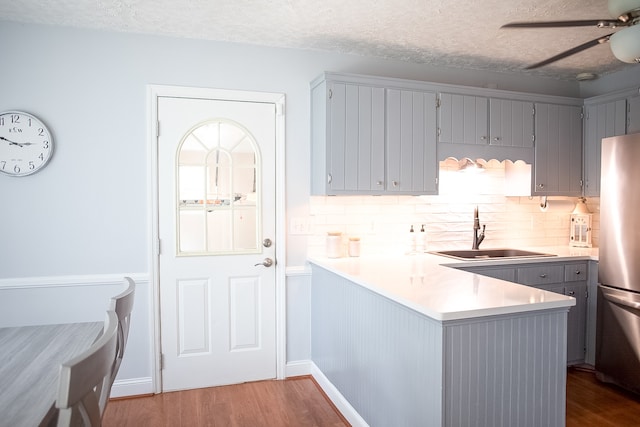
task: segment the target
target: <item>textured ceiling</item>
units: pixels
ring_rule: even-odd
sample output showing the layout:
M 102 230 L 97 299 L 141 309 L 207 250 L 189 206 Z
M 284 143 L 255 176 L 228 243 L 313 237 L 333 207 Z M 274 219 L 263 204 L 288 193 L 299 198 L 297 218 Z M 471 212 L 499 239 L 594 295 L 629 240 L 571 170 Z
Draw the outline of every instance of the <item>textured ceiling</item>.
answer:
M 311 49 L 403 60 L 414 63 L 427 63 L 438 66 L 500 71 L 510 71 L 570 80 L 582 72 L 604 74 L 639 65 L 620 63 L 611 53 L 606 43 L 540 69 L 527 71 L 521 68 L 611 32 L 605 29 L 583 28 L 501 30 L 499 26 L 514 21 L 596 19 L 609 19 L 606 0 L 55 0 L 0 0 L 0 20 L 46 24 L 222 41 L 229 41 L 279 47 Z

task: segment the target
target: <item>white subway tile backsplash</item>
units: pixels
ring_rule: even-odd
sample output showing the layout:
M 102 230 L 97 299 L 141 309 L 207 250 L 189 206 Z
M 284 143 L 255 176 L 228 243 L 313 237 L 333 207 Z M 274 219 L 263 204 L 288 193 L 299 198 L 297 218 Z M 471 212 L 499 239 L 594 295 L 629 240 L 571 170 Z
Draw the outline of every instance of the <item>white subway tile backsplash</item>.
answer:
M 348 235 L 361 237 L 361 254 L 405 253 L 408 249 L 409 227 L 413 224 L 415 232 L 419 232 L 421 224 L 425 225 L 427 237 L 427 251 L 448 248 L 467 248 L 471 245 L 473 233 L 473 210 L 478 206 L 481 225 L 486 225 L 486 236 L 482 247 L 519 246 L 545 246 L 568 245 L 570 233 L 570 213 L 540 212 L 540 197 L 503 197 L 504 179 L 504 168 L 497 162 L 491 161 L 485 173 L 472 175 L 440 169 L 440 194 L 436 196 L 314 196 L 310 198 L 309 213 L 313 220 L 313 235 L 307 237 L 309 254 L 323 255 L 325 251 L 325 239 L 327 231 L 341 231 L 345 236 L 345 246 Z M 599 226 L 599 198 L 588 198 L 587 205 L 593 214 L 593 244 L 597 247 Z

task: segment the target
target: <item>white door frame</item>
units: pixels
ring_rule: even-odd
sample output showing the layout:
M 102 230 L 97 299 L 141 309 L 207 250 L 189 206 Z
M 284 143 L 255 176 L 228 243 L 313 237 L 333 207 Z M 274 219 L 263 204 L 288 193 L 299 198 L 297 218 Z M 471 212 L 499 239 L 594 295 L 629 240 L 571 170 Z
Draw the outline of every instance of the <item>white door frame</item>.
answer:
M 286 317 L 285 268 L 286 221 L 285 208 L 285 96 L 281 93 L 275 93 L 160 85 L 147 85 L 147 114 L 148 166 L 149 174 L 148 189 L 150 208 L 149 215 L 150 233 L 151 239 L 149 243 L 150 263 L 149 262 L 150 282 L 152 286 L 150 310 L 150 321 L 153 325 L 152 356 L 152 380 L 155 393 L 162 393 L 160 326 L 159 248 L 158 187 L 158 146 L 157 142 L 158 128 L 158 97 L 171 97 L 205 99 L 238 100 L 253 102 L 267 102 L 276 104 L 276 228 L 275 236 L 276 242 L 276 281 L 275 285 L 276 311 L 276 379 L 285 379 L 286 357 Z

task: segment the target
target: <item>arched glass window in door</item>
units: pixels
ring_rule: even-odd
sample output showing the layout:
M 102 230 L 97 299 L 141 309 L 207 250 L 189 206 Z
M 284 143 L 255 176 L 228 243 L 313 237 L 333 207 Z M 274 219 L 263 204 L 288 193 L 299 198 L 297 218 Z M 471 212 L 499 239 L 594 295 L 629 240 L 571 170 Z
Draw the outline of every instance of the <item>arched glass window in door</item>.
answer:
M 260 157 L 258 147 L 252 135 L 238 123 L 217 118 L 198 125 L 186 134 L 178 146 L 176 160 L 177 254 L 182 256 L 245 253 L 256 253 L 260 251 L 259 241 L 261 220 L 259 216 L 260 186 Z

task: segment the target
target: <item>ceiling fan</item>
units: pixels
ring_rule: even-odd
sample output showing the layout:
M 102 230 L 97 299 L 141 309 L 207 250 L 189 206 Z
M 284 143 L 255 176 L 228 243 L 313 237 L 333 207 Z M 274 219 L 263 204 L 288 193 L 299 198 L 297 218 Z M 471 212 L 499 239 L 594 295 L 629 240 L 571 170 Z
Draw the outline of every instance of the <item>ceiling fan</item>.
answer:
M 545 28 L 595 26 L 599 28 L 610 29 L 623 28 L 618 31 L 587 42 L 542 61 L 526 67 L 525 69 L 535 69 L 562 59 L 603 43 L 609 42 L 613 55 L 621 61 L 629 63 L 640 63 L 640 0 L 609 0 L 608 6 L 609 12 L 613 19 L 578 20 L 535 22 L 515 22 L 504 25 L 500 28 Z

